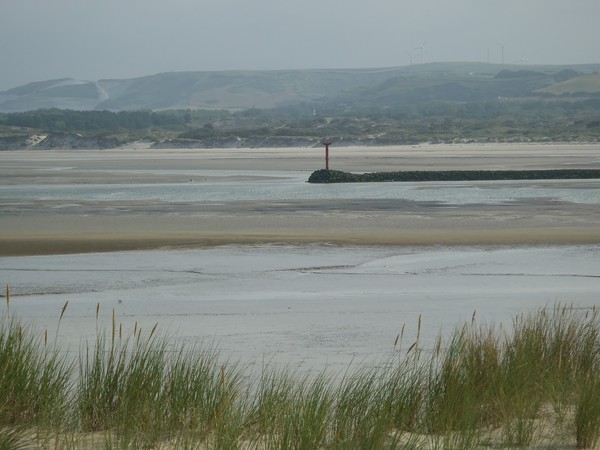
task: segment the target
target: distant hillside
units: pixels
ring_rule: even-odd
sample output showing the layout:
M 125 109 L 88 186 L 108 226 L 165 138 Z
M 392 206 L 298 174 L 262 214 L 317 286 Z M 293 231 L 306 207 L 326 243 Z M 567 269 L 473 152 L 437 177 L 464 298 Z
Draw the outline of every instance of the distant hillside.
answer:
M 392 114 L 396 111 L 406 114 L 408 106 L 434 104 L 439 108 L 440 104 L 451 104 L 458 105 L 487 103 L 488 105 L 507 100 L 524 100 L 534 98 L 541 99 L 545 96 L 576 92 L 592 97 L 600 92 L 600 75 L 584 71 L 590 67 L 580 67 L 578 72 L 570 68 L 550 67 L 535 67 L 535 71 L 522 66 L 507 67 L 503 66 L 491 66 L 499 71 L 494 73 L 489 65 L 482 65 L 468 72 L 443 72 L 424 74 L 406 74 L 394 77 L 372 86 L 343 92 L 334 98 L 334 107 L 341 108 L 361 114 L 385 108 Z
M 555 94 L 581 83 L 590 86 L 590 81 L 600 69 L 600 64 L 565 66 L 515 66 L 478 63 L 431 63 L 392 68 L 372 69 L 192 72 L 166 73 L 131 79 L 87 81 L 68 79 L 49 80 L 27 84 L 0 93 L 0 112 L 20 112 L 46 108 L 124 111 L 178 109 L 217 109 L 240 110 L 254 108 L 264 109 L 316 102 L 326 104 L 325 99 L 337 108 L 349 103 L 371 107 L 377 107 L 435 100 L 455 102 L 483 101 L 500 97 L 516 97 L 529 95 L 535 92 Z
M 592 74 L 590 75 L 584 75 L 571 78 L 567 80 L 539 90 L 538 92 L 558 95 L 569 94 L 581 94 L 600 93 L 600 74 Z
M 80 81 L 69 79 L 63 79 L 32 83 L 0 93 L 0 112 L 19 112 L 44 108 L 52 108 L 82 110 L 105 110 L 120 111 L 174 109 L 227 109 L 236 110 L 254 108 L 270 108 L 308 101 L 313 101 L 324 96 L 332 96 L 344 90 L 379 82 L 394 76 L 399 69 L 359 69 L 355 70 L 314 70 L 258 71 L 190 72 L 166 73 L 131 79 L 119 80 Z

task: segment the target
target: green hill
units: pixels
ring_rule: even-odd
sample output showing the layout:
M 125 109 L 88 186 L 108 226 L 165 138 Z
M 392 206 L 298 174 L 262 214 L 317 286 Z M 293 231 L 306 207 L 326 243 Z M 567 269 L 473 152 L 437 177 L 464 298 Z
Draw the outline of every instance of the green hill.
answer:
M 68 79 L 50 80 L 27 84 L 0 93 L 0 112 L 18 112 L 46 108 L 123 111 L 177 109 L 216 109 L 239 110 L 253 108 L 261 109 L 283 107 L 315 102 L 331 102 L 338 107 L 350 103 L 376 107 L 433 101 L 463 102 L 486 101 L 504 97 L 515 98 L 550 89 L 558 83 L 575 83 L 576 79 L 564 80 L 573 74 L 591 76 L 600 70 L 600 64 L 565 66 L 518 66 L 476 63 L 431 63 L 389 68 L 255 71 L 183 72 L 165 73 L 130 79 L 87 81 Z
M 600 93 L 600 74 L 594 74 L 578 76 L 545 88 L 540 89 L 536 92 L 558 95 L 569 94 L 596 94 Z

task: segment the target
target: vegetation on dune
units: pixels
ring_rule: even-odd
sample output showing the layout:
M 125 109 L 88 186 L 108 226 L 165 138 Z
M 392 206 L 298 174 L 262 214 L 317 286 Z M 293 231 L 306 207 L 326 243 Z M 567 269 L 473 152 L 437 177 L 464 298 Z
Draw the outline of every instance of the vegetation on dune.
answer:
M 241 112 L 184 110 L 157 112 L 146 111 L 128 112 L 51 110 L 41 110 L 23 113 L 0 114 L 0 147 L 12 148 L 29 145 L 27 139 L 32 135 L 49 135 L 47 140 L 37 146 L 52 148 L 52 138 L 69 137 L 73 139 L 104 139 L 104 146 L 113 148 L 138 140 L 146 140 L 160 146 L 200 148 L 215 147 L 247 147 L 316 146 L 326 136 L 338 145 L 378 145 L 436 143 L 501 142 L 597 142 L 600 138 L 600 100 L 587 100 L 560 102 L 531 101 L 521 102 L 446 103 L 432 102 L 421 105 L 401 105 L 382 107 L 363 105 L 350 107 L 323 105 L 318 115 L 312 115 L 313 105 L 301 105 L 284 109 L 264 110 L 249 110 Z M 102 143 L 94 145 L 104 148 Z
M 440 336 L 433 349 L 420 348 L 419 335 L 406 351 L 400 334 L 394 343 L 395 357 L 375 368 L 364 367 L 339 376 L 332 374 L 302 375 L 291 370 L 265 367 L 257 375 L 234 364 L 221 364 L 215 350 L 174 346 L 170 339 L 158 335 L 155 328 L 146 333 L 137 328 L 126 334 L 114 319 L 109 335 L 99 331 L 96 341 L 83 349 L 75 360 L 25 326 L 9 312 L 9 300 L 0 325 L 0 449 L 43 447 L 67 449 L 98 448 L 316 449 L 489 448 L 595 448 L 600 439 L 600 316 L 595 308 L 581 309 L 559 306 L 516 316 L 511 329 L 491 324 L 478 325 L 476 318 L 458 328 L 445 339 Z

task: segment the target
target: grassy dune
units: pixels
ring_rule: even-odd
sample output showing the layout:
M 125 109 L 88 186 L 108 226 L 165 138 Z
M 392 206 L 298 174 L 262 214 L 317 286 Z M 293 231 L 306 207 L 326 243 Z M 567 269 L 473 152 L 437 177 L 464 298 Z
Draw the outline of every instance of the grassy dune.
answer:
M 444 340 L 441 336 L 433 349 L 421 349 L 418 336 L 404 343 L 405 336 L 397 336 L 395 357 L 376 368 L 364 367 L 339 376 L 326 373 L 309 376 L 290 370 L 267 367 L 259 374 L 252 374 L 235 364 L 222 365 L 214 349 L 179 346 L 153 329 L 145 332 L 137 328 L 126 333 L 114 319 L 111 330 L 97 332 L 97 340 L 74 357 L 61 351 L 46 334 L 38 336 L 10 312 L 10 291 L 0 324 L 0 449 L 127 449 L 378 449 L 597 448 L 600 436 L 600 322 L 596 308 L 583 310 L 560 306 L 514 317 L 512 327 L 478 323 L 474 313 L 472 321 L 459 326 Z M 58 319 L 69 312 L 66 303 Z

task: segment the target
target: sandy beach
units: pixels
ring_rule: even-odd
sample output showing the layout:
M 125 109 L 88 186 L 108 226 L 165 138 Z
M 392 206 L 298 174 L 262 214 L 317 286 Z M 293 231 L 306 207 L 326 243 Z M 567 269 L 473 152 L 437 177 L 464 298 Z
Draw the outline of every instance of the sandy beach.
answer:
M 89 198 L 73 201 L 67 198 L 19 198 L 14 190 L 22 186 L 52 189 L 60 186 L 83 187 L 139 186 L 166 189 L 173 186 L 192 187 L 233 185 L 241 191 L 263 181 L 273 182 L 273 189 L 278 189 L 278 183 L 294 178 L 300 187 L 310 174 L 324 165 L 323 148 L 266 149 L 159 150 L 137 148 L 108 151 L 0 151 L 0 199 L 0 255 L 5 256 L 127 250 L 190 246 L 210 246 L 228 243 L 318 243 L 377 245 L 568 244 L 600 243 L 600 209 L 595 202 L 576 202 L 533 195 L 508 201 L 440 202 L 391 198 L 288 198 L 229 199 L 191 198 L 170 200 L 130 198 Z M 363 148 L 359 147 L 331 148 L 331 166 L 335 169 L 358 172 L 395 170 L 513 169 L 600 168 L 600 145 L 536 144 L 469 144 Z M 557 189 L 593 192 L 600 187 L 600 180 L 580 181 L 538 181 L 526 187 L 532 189 Z M 491 193 L 511 186 L 505 183 L 462 183 L 459 187 L 480 189 Z M 445 191 L 449 186 L 459 192 L 456 185 L 430 183 L 410 189 Z

